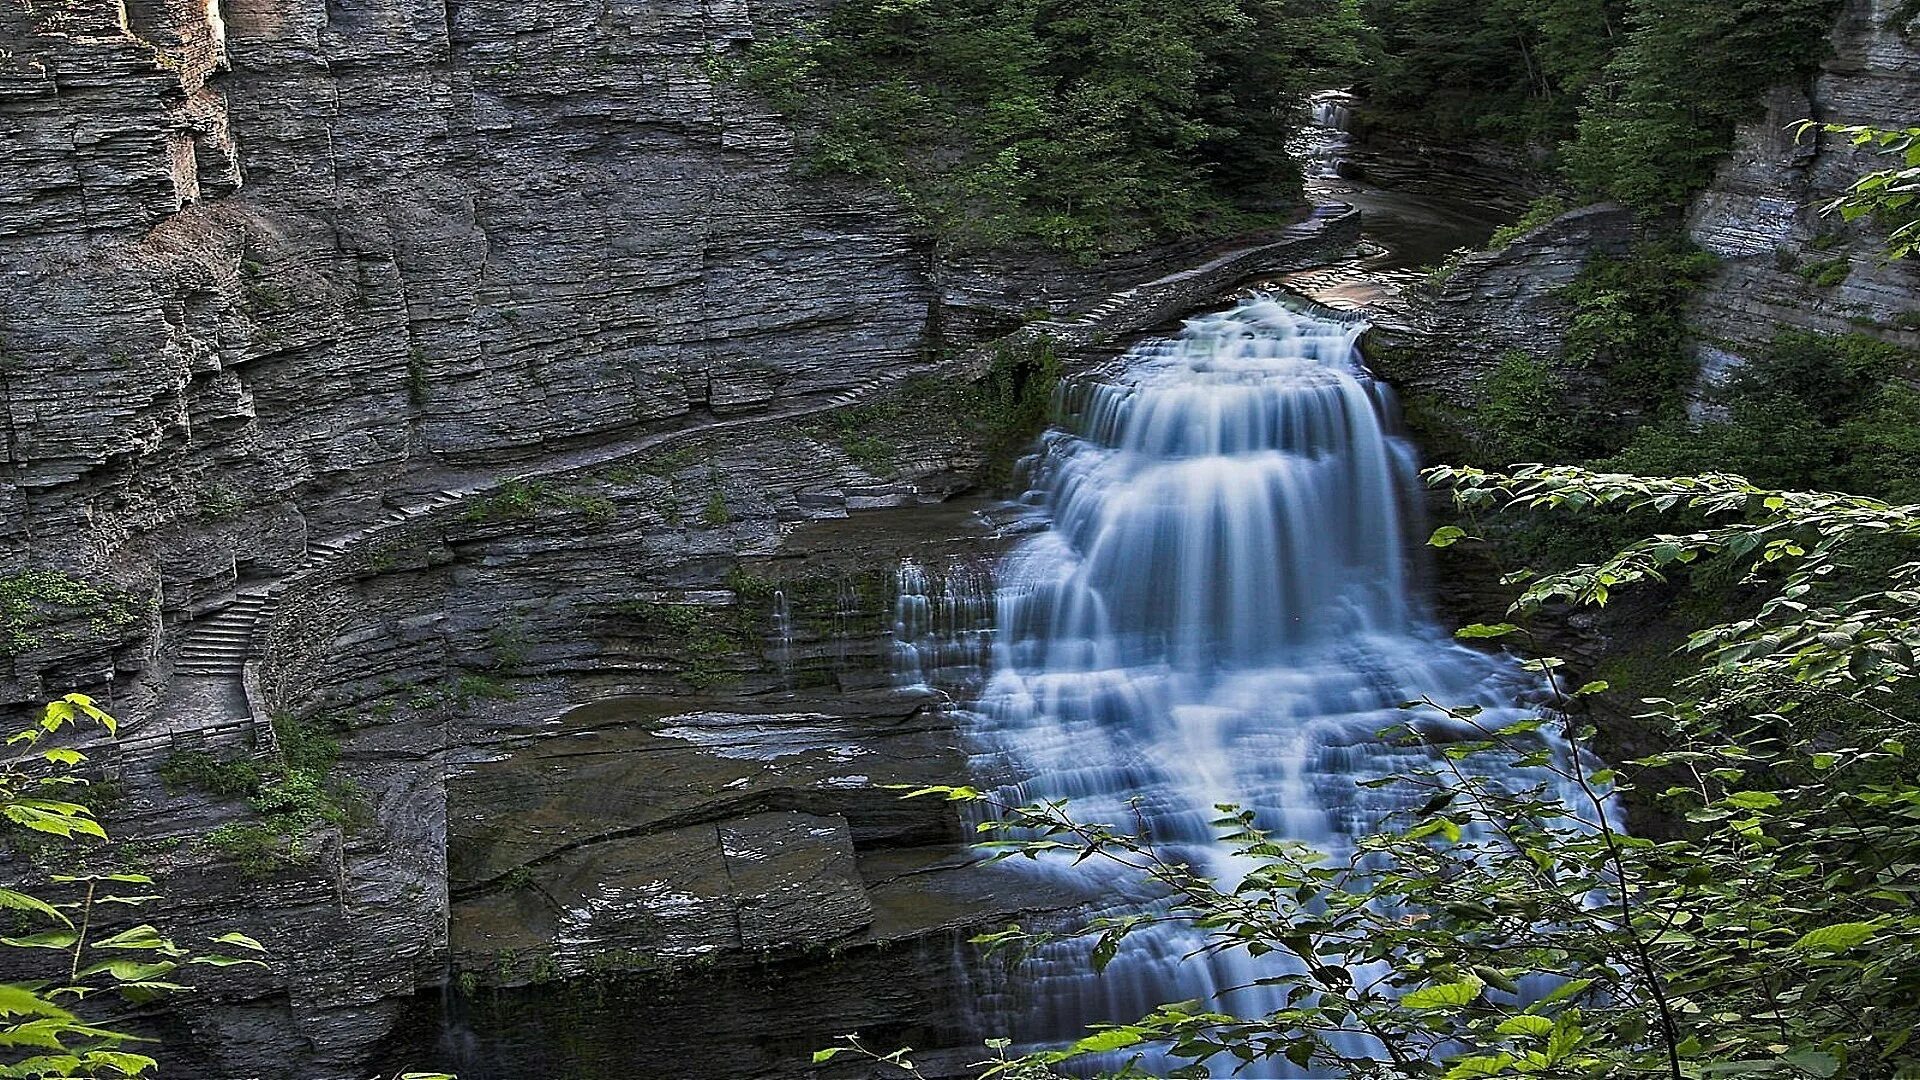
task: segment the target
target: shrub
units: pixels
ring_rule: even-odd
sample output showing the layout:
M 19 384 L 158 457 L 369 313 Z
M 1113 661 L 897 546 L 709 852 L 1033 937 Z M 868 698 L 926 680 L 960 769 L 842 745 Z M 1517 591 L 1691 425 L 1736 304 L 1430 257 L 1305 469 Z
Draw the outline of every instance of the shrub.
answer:
M 279 753 L 266 759 L 221 758 L 199 751 L 173 755 L 161 766 L 160 776 L 171 787 L 195 787 L 219 799 L 244 799 L 260 820 L 229 823 L 213 831 L 203 841 L 208 847 L 235 859 L 244 875 L 254 877 L 307 860 L 317 851 L 307 837 L 320 826 L 343 827 L 351 820 L 359 792 L 351 784 L 331 776 L 340 751 L 336 739 L 323 723 L 282 714 L 272 719 Z
M 1544 226 L 1568 211 L 1570 207 L 1566 200 L 1558 196 L 1547 196 L 1534 201 L 1523 215 L 1511 225 L 1503 226 L 1494 232 L 1487 245 L 1489 250 L 1505 249 L 1522 236 Z

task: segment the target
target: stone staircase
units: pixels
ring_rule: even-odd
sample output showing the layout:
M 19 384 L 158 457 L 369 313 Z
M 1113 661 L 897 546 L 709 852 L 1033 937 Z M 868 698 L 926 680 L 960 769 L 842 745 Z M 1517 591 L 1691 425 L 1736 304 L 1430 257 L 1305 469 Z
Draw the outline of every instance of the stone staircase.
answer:
M 268 589 L 241 590 L 229 604 L 189 624 L 176 656 L 174 671 L 175 676 L 240 678 L 251 651 L 253 632 L 273 598 Z

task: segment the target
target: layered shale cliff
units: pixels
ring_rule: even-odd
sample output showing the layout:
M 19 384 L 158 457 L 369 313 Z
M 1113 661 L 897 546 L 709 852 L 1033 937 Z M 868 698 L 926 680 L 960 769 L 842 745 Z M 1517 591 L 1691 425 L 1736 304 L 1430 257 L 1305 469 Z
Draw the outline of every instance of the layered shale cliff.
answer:
M 1718 259 L 1718 267 L 1693 295 L 1686 318 L 1707 378 L 1716 377 L 1786 329 L 1832 333 L 1863 332 L 1909 348 L 1920 347 L 1920 326 L 1914 314 L 1920 274 L 1910 260 L 1887 263 L 1879 231 L 1871 220 L 1848 224 L 1821 209 L 1860 175 L 1885 163 L 1837 136 L 1796 133 L 1799 120 L 1900 129 L 1913 124 L 1913 103 L 1920 94 L 1920 34 L 1909 6 L 1894 0 L 1846 0 L 1831 37 L 1829 54 L 1810 85 L 1777 87 L 1739 132 L 1734 152 L 1688 209 L 1683 227 L 1691 242 Z M 1466 256 L 1433 287 L 1390 307 L 1374 353 L 1392 378 L 1411 389 L 1467 405 L 1502 353 L 1517 350 L 1549 363 L 1560 362 L 1574 310 L 1566 288 L 1595 257 L 1620 257 L 1663 228 L 1616 206 L 1600 205 L 1568 212 L 1498 249 Z M 1577 382 L 1584 373 L 1568 369 L 1562 373 Z
M 96 747 L 119 864 L 159 869 L 167 906 L 142 913 L 186 938 L 237 928 L 270 945 L 272 971 L 238 970 L 145 1022 L 162 1038 L 171 1076 L 315 1080 L 435 1064 L 482 1076 L 788 1076 L 838 1031 L 886 1023 L 961 1039 L 950 941 L 969 926 L 1063 899 L 1007 890 L 958 855 L 956 822 L 940 807 L 901 804 L 885 784 L 955 780 L 965 762 L 937 691 L 894 689 L 887 654 L 899 563 L 968 566 L 995 542 L 973 507 L 938 504 L 992 482 L 1059 357 L 1095 357 L 1112 335 L 1154 325 L 1254 275 L 1307 265 L 1352 242 L 1353 219 L 1327 216 L 1231 250 L 1152 251 L 1090 271 L 1031 256 L 941 264 L 885 196 L 797 170 L 794 133 L 725 76 L 733 50 L 809 16 L 807 4 L 770 2 L 322 3 L 74 0 L 0 9 L 0 392 L 7 446 L 0 508 L 0 699 L 12 715 L 69 690 L 91 692 L 125 721 L 121 740 Z M 640 1041 L 621 1018 L 651 1016 Z

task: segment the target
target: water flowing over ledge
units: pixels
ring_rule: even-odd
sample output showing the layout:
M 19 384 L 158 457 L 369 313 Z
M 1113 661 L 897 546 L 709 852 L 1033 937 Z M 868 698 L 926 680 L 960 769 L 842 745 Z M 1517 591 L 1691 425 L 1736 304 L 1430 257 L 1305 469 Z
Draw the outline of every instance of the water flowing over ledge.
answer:
M 1004 559 L 995 576 L 990 662 L 973 711 L 974 768 L 1009 800 L 1069 799 L 1075 817 L 1143 828 L 1162 851 L 1216 876 L 1237 870 L 1210 825 L 1220 803 L 1246 805 L 1279 834 L 1339 853 L 1394 807 L 1387 792 L 1357 786 L 1421 752 L 1388 745 L 1378 733 L 1406 722 L 1399 703 L 1420 698 L 1484 709 L 1481 722 L 1497 725 L 1531 715 L 1544 690 L 1509 661 L 1459 646 L 1425 611 L 1412 569 L 1417 477 L 1412 447 L 1391 432 L 1396 410 L 1389 391 L 1361 367 L 1355 343 L 1366 325 L 1257 296 L 1130 350 L 1109 380 L 1073 383 L 1062 391 L 1063 427 L 1050 431 L 1030 466 L 1030 536 Z M 1237 989 L 1270 972 L 1233 953 L 1195 957 L 1199 933 L 1166 925 L 1136 935 L 1103 974 L 1092 974 L 1079 948 L 1044 948 L 985 1022 L 1035 1042 L 1072 1038 L 1090 1022 L 1127 1022 L 1160 1003 L 1210 997 L 1244 1013 L 1278 1007 L 1263 988 Z M 916 567 L 902 578 L 903 669 L 915 683 L 933 678 L 937 621 L 965 634 L 946 654 L 978 662 L 980 599 L 949 581 L 933 597 Z M 1120 910 L 1153 903 L 1138 882 L 1088 863 L 1072 867 L 1041 862 L 1034 873 L 1066 878 Z

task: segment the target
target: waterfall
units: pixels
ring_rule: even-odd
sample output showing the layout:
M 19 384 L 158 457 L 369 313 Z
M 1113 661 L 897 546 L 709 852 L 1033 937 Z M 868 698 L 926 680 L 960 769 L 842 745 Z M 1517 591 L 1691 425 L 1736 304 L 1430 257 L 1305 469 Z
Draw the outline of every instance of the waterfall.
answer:
M 1293 154 L 1301 163 L 1308 180 L 1332 180 L 1340 178 L 1343 159 L 1352 141 L 1350 103 L 1353 97 L 1345 90 L 1327 90 L 1310 95 L 1307 107 L 1308 122 L 1294 137 Z
M 952 560 L 935 573 L 916 560 L 906 559 L 896 568 L 894 616 L 891 639 L 891 668 L 895 685 L 903 689 L 936 690 L 969 694 L 977 693 L 988 656 L 995 606 L 991 573 L 968 561 Z
M 775 589 L 772 596 L 771 631 L 774 665 L 787 689 L 793 689 L 793 656 L 794 634 L 791 606 L 783 589 Z
M 1081 820 L 1143 824 L 1157 845 L 1200 869 L 1227 876 L 1236 870 L 1209 826 L 1222 802 L 1250 807 L 1270 830 L 1338 853 L 1379 823 L 1391 795 L 1355 782 L 1394 771 L 1420 751 L 1385 745 L 1377 733 L 1406 722 L 1398 703 L 1420 698 L 1485 708 L 1481 722 L 1498 724 L 1534 714 L 1520 704 L 1543 690 L 1509 661 L 1458 646 L 1418 602 L 1409 514 L 1419 491 L 1412 449 L 1391 431 L 1392 401 L 1361 367 L 1355 343 L 1365 324 L 1306 313 L 1259 296 L 1220 313 L 1194 318 L 1174 337 L 1133 348 L 1114 377 L 1064 389 L 1062 426 L 1044 437 L 1027 500 L 1040 524 L 999 566 L 991 673 L 978 698 L 973 724 L 977 772 L 1013 800 L 1065 798 Z M 985 1021 L 1031 1042 L 1066 1040 L 1094 1021 L 1130 1021 L 1160 1003 L 1214 997 L 1268 973 L 1237 954 L 1190 957 L 1200 940 L 1191 930 L 1162 927 L 1136 934 L 1102 975 L 1091 973 L 1082 948 L 1046 947 L 1019 975 L 1029 1000 Z M 1108 870 L 1043 861 L 1033 869 L 1112 898 L 1114 909 L 1150 902 L 1137 883 Z M 1244 1012 L 1279 1007 L 1259 987 L 1226 994 L 1224 1004 Z

